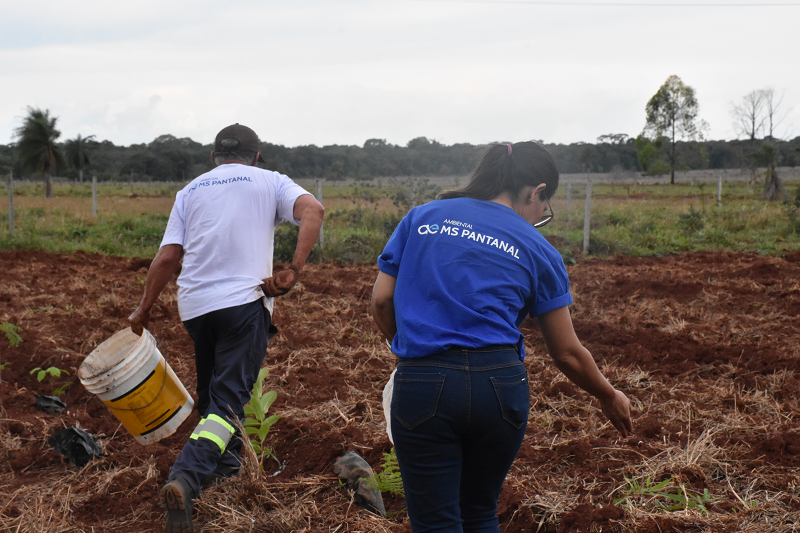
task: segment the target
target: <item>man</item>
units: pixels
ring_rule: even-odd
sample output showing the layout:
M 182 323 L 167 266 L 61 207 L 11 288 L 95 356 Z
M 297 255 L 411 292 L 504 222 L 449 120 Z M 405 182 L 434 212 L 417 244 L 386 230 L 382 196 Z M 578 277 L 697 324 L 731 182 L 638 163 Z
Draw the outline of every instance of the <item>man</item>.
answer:
M 148 323 L 152 306 L 183 260 L 178 282 L 178 305 L 181 318 L 194 343 L 197 378 L 197 407 L 202 418 L 174 464 L 161 494 L 167 509 L 166 533 L 191 533 L 193 502 L 208 479 L 233 475 L 239 471 L 242 442 L 233 421 L 244 417 L 244 408 L 264 359 L 269 339 L 277 331 L 271 324 L 274 297 L 286 294 L 296 283 L 320 230 L 325 209 L 315 198 L 284 175 L 255 167 L 257 162 L 263 162 L 259 152 L 259 139 L 254 131 L 237 123 L 222 129 L 216 137 L 212 159 L 215 168 L 195 179 L 177 194 L 161 246 L 150 267 L 140 306 L 129 318 L 133 331 L 140 335 Z M 272 276 L 274 229 L 284 219 L 299 225 L 299 234 L 293 260 L 289 268 Z

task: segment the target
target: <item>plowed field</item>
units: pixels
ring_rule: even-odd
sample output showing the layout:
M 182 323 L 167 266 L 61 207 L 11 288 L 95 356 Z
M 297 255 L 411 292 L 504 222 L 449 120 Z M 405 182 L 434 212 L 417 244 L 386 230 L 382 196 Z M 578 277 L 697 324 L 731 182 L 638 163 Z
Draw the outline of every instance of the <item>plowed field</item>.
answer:
M 577 333 L 612 382 L 632 397 L 635 435 L 622 440 L 603 418 L 595 402 L 560 375 L 550 363 L 534 320 L 524 322 L 533 401 L 527 435 L 499 502 L 501 530 L 510 532 L 659 531 L 795 531 L 800 517 L 800 320 L 800 252 L 777 258 L 739 253 L 701 253 L 658 258 L 589 259 L 569 268 L 575 304 L 571 307 Z M 195 412 L 173 436 L 151 446 L 139 446 L 100 401 L 82 388 L 75 374 L 84 357 L 109 336 L 127 326 L 126 319 L 139 300 L 149 262 L 79 253 L 1 252 L 0 257 L 0 321 L 20 325 L 22 342 L 14 349 L 0 332 L 0 363 L 8 363 L 0 376 L 0 531 L 60 532 L 159 531 L 164 521 L 158 491 L 182 445 L 199 418 Z M 196 531 L 409 531 L 401 498 L 384 494 L 390 518 L 382 519 L 358 510 L 333 473 L 333 461 L 353 449 L 379 470 L 382 454 L 391 448 L 383 427 L 381 390 L 395 362 L 369 316 L 369 298 L 377 269 L 372 265 L 310 264 L 294 291 L 277 302 L 274 320 L 281 332 L 270 345 L 265 363 L 270 369 L 267 388 L 279 392 L 271 411 L 283 416 L 270 432 L 270 442 L 282 465 L 268 461 L 264 475 L 254 470 L 205 490 L 195 513 Z M 190 391 L 194 389 L 193 346 L 178 317 L 173 281 L 154 310 L 151 330 L 171 366 Z M 97 437 L 105 455 L 78 469 L 47 444 L 50 434 L 75 424 Z M 34 394 L 51 394 L 52 385 L 29 374 L 32 368 L 51 366 L 70 372 L 55 383 L 72 382 L 62 398 L 69 407 L 59 415 L 34 409 Z M 668 480 L 661 489 L 648 492 L 646 487 Z

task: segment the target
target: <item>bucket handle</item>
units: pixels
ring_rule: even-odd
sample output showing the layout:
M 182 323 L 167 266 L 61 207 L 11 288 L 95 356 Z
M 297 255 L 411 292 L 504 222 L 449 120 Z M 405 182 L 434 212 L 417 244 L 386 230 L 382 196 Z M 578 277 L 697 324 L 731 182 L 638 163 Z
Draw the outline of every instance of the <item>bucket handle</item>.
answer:
M 155 397 L 152 401 L 140 407 L 134 408 L 126 408 L 107 406 L 113 409 L 119 411 L 134 411 L 142 409 L 152 404 L 160 395 L 165 385 L 167 376 L 167 365 L 166 360 L 162 355 L 160 363 L 155 367 L 158 368 L 163 361 L 164 365 L 164 372 L 162 382 L 158 392 Z

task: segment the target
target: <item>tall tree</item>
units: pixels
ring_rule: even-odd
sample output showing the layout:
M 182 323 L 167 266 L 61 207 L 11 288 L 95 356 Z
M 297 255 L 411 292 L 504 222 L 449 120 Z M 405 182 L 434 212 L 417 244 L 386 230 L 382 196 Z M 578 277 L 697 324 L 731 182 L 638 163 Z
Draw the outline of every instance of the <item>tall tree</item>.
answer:
M 736 134 L 741 137 L 747 137 L 753 143 L 763 129 L 765 120 L 764 112 L 765 102 L 765 94 L 764 90 L 754 90 L 742 97 L 741 102 L 737 104 L 731 103 L 731 114 L 734 120 L 733 126 Z
M 772 201 L 784 200 L 788 196 L 775 168 L 779 161 L 779 155 L 778 146 L 783 140 L 776 135 L 776 130 L 785 117 L 785 113 L 781 116 L 780 109 L 783 99 L 783 95 L 777 96 L 773 87 L 768 87 L 762 90 L 764 95 L 766 120 L 765 125 L 765 142 L 761 147 L 759 151 L 753 154 L 756 161 L 766 167 L 765 185 L 763 195 L 765 199 Z
M 671 75 L 646 105 L 646 118 L 645 133 L 652 133 L 655 139 L 663 135 L 670 141 L 667 150 L 667 157 L 670 168 L 670 183 L 675 184 L 675 172 L 678 162 L 676 147 L 677 142 L 681 140 L 702 140 L 703 121 L 698 122 L 698 114 L 699 108 L 694 89 L 686 84 L 676 75 Z
M 64 156 L 56 142 L 61 133 L 56 127 L 57 117 L 51 117 L 49 110 L 29 107 L 28 114 L 23 120 L 23 124 L 15 130 L 15 137 L 19 139 L 17 146 L 18 157 L 24 169 L 33 172 L 43 172 L 45 177 L 45 196 L 48 198 L 52 197 L 52 177 L 58 169 L 66 167 Z
M 732 104 L 731 113 L 734 120 L 734 130 L 738 136 L 748 137 L 750 145 L 750 154 L 743 157 L 749 168 L 751 173 L 750 182 L 755 184 L 756 178 L 756 160 L 752 155 L 755 149 L 755 142 L 757 138 L 763 130 L 766 117 L 765 116 L 766 95 L 764 90 L 754 90 L 744 96 L 739 104 Z
M 787 114 L 780 115 L 779 109 L 783 101 L 783 94 L 776 96 L 774 88 L 768 87 L 762 90 L 764 97 L 765 112 L 766 116 L 765 125 L 765 137 L 771 139 L 776 138 L 776 130 Z
M 79 181 L 83 183 L 83 170 L 88 163 L 89 165 L 89 159 L 87 153 L 88 142 L 95 138 L 94 134 L 83 138 L 79 133 L 76 138 L 68 140 L 65 144 L 66 157 L 73 167 L 77 169 L 79 173 Z

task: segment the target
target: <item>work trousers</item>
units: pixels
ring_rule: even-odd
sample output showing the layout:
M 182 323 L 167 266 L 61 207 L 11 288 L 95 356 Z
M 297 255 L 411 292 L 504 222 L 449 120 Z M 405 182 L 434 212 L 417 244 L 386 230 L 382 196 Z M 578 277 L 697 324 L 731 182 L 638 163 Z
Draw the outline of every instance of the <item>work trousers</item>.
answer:
M 526 429 L 530 401 L 527 373 L 514 346 L 491 346 L 479 349 L 455 349 L 439 354 L 417 358 L 401 358 L 395 378 L 391 412 L 391 428 L 406 497 L 408 513 L 413 532 L 499 532 L 497 505 L 503 482 L 521 445 Z
M 188 481 L 196 498 L 200 493 L 202 486 L 212 476 L 226 477 L 237 473 L 241 464 L 241 435 L 233 420 L 244 418 L 244 405 L 250 400 L 252 389 L 264 360 L 269 339 L 278 331 L 271 324 L 271 316 L 260 299 L 250 303 L 214 311 L 186 321 L 184 325 L 194 342 L 197 379 L 197 409 L 203 417 L 171 469 L 169 481 L 181 476 Z

